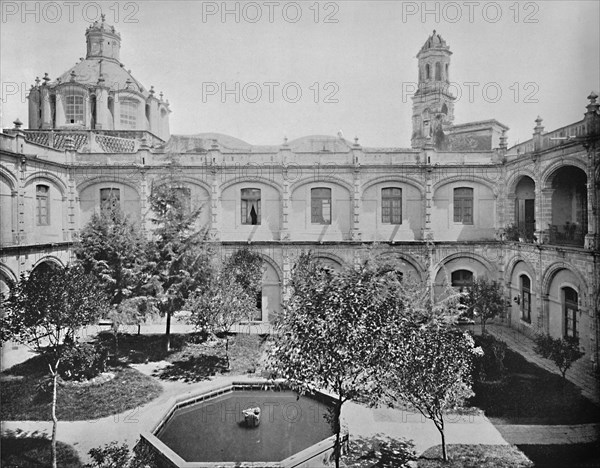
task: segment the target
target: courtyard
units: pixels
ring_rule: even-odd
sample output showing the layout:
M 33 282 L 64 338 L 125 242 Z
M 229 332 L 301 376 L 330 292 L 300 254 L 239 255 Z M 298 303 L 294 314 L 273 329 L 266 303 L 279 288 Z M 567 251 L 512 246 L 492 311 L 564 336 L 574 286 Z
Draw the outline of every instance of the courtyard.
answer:
M 72 447 L 81 463 L 68 466 L 78 467 L 89 460 L 88 450 L 116 441 L 134 446 L 142 433 L 156 424 L 158 415 L 166 411 L 174 398 L 214 389 L 231 382 L 251 382 L 261 378 L 261 357 L 269 328 L 262 329 L 260 334 L 250 334 L 247 327 L 240 327 L 231 344 L 231 369 L 223 369 L 223 345 L 205 346 L 187 326 L 177 324 L 174 351 L 166 355 L 151 353 L 153 341 L 160 340 L 160 335 L 153 334 L 161 329 L 162 324 L 144 326 L 141 335 L 137 335 L 134 326 L 123 338 L 123 364 L 131 372 L 130 382 L 116 381 L 95 385 L 88 394 L 97 393 L 101 406 L 87 405 L 85 393 L 77 395 L 78 407 L 71 407 L 60 401 L 59 441 Z M 490 466 L 530 466 L 516 447 L 539 466 L 564 466 L 565 456 L 572 462 L 570 466 L 593 467 L 599 462 L 596 447 L 600 427 L 598 399 L 590 400 L 581 395 L 587 393 L 593 395 L 598 389 L 578 386 L 571 381 L 578 380 L 577 372 L 571 377 L 565 399 L 560 389 L 547 389 L 546 401 L 533 408 L 511 405 L 512 393 L 504 399 L 493 395 L 477 395 L 475 401 L 487 398 L 505 407 L 472 408 L 448 416 L 447 439 L 451 454 L 455 446 L 457 461 L 463 456 L 467 463 L 450 466 L 489 466 L 485 465 L 468 465 L 469 461 L 490 453 Z M 358 403 L 350 403 L 342 415 L 353 444 L 361 449 L 354 458 L 344 458 L 348 466 L 374 466 L 383 460 L 393 464 L 394 445 L 409 441 L 413 444 L 419 466 L 436 466 L 438 435 L 433 424 L 416 411 L 369 407 Z M 4 369 L 2 376 L 2 416 L 4 434 L 20 434 L 3 442 L 3 464 L 14 457 L 13 444 L 34 434 L 48 436 L 51 432 L 49 417 L 42 407 L 31 406 L 23 394 L 20 402 L 11 398 L 13 378 L 25 372 L 30 378 L 36 374 L 30 370 L 35 359 L 31 354 L 3 346 L 3 361 L 13 363 L 12 369 Z M 509 346 L 519 372 L 539 373 L 560 380 L 558 376 L 529 361 L 540 363 L 541 359 L 530 352 L 521 355 L 524 337 L 517 337 L 503 326 L 492 326 L 492 334 L 509 339 Z M 119 410 L 119 396 L 132 382 L 147 382 L 151 384 L 141 390 L 147 402 L 136 402 L 128 396 L 131 407 L 123 411 Z M 540 396 L 533 395 L 536 388 L 530 385 L 530 394 L 522 395 L 524 405 Z M 12 405 L 25 407 L 30 412 L 24 414 Z M 90 329 L 87 334 L 90 339 L 99 337 Z M 557 408 L 567 408 L 561 413 L 556 413 Z M 541 361 L 550 370 L 552 364 Z M 18 365 L 14 360 L 25 360 Z M 108 385 L 116 386 L 102 391 Z

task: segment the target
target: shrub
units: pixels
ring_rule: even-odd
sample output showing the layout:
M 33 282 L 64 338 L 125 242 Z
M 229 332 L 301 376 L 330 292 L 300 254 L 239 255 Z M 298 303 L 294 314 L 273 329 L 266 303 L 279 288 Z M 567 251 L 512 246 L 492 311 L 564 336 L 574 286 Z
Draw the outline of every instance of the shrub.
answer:
M 93 378 L 106 370 L 106 365 L 108 358 L 108 352 L 106 348 L 102 346 L 96 346 L 84 343 L 65 350 L 62 359 L 62 364 L 60 368 L 60 376 L 66 380 L 77 380 L 79 381 Z
M 134 447 L 131 454 L 129 447 L 125 442 L 120 446 L 114 441 L 101 447 L 93 448 L 88 452 L 93 463 L 85 465 L 85 468 L 157 468 L 157 463 L 152 451 L 140 440 Z
M 474 378 L 478 381 L 492 381 L 501 379 L 504 375 L 506 370 L 504 362 L 507 347 L 506 343 L 489 334 L 474 337 L 475 344 L 483 349 L 484 355 L 475 359 Z
M 540 334 L 534 339 L 535 344 L 534 351 L 542 357 L 552 360 L 558 368 L 563 378 L 566 379 L 566 373 L 573 363 L 584 355 L 579 346 L 579 338 L 576 337 L 554 338 L 547 334 Z
M 342 457 L 342 461 L 348 466 L 356 468 L 364 468 L 377 467 L 388 468 L 410 466 L 406 464 L 417 459 L 415 448 L 413 441 L 404 439 L 393 439 L 382 434 L 378 434 L 367 438 L 355 438 L 350 441 L 346 451 Z

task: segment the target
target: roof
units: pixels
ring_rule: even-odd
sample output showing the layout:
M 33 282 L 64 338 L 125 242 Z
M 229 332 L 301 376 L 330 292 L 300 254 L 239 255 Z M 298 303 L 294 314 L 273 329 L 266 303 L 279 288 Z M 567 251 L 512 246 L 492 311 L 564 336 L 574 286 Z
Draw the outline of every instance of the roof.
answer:
M 84 59 L 69 69 L 59 77 L 60 83 L 70 82 L 72 79 L 72 73 L 74 72 L 73 80 L 77 83 L 88 85 L 97 85 L 101 73 L 105 81 L 104 85 L 115 91 L 123 90 L 128 88 L 143 94 L 146 99 L 149 95 L 149 91 L 138 81 L 132 76 L 130 72 L 123 67 L 123 64 L 119 63 L 112 59 L 98 57 Z

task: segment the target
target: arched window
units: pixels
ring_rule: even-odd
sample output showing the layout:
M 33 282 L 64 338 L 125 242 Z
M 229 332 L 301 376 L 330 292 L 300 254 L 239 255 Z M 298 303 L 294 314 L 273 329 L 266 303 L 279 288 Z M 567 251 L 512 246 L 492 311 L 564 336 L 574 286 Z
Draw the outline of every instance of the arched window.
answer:
M 49 217 L 50 219 L 50 193 L 48 185 L 36 185 L 36 224 L 41 226 L 50 224 Z
M 387 224 L 402 224 L 402 188 L 382 188 L 382 223 Z
M 101 213 L 108 215 L 116 209 L 120 207 L 120 189 L 116 188 L 104 188 L 100 190 L 100 195 Z
M 466 187 L 454 188 L 454 222 L 459 223 L 473 225 L 473 189 Z
M 447 64 L 445 64 L 445 80 L 448 81 L 449 81 L 449 65 Z
M 241 190 L 241 223 L 245 225 L 261 225 L 261 190 L 253 188 L 246 188 Z
M 173 189 L 184 213 L 191 213 L 191 192 L 190 188 L 186 187 L 177 187 Z
M 578 322 L 578 293 L 572 288 L 566 287 L 562 289 L 562 298 L 564 317 L 564 337 L 579 337 Z
M 426 80 L 429 80 L 431 77 L 431 69 L 429 64 L 426 64 L 425 66 L 425 70 Z
M 259 321 L 263 320 L 262 319 L 263 296 L 263 294 L 262 287 L 256 294 L 256 306 L 254 316 L 254 320 Z
M 436 62 L 435 65 L 435 80 L 437 81 L 441 81 L 441 64 L 438 62 Z
M 313 188 L 311 191 L 311 224 L 320 224 L 327 225 L 331 224 L 331 189 L 327 188 Z
M 90 111 L 91 117 L 90 128 L 95 128 L 97 119 L 96 102 L 96 96 L 97 95 L 94 94 L 90 95 Z
M 473 273 L 468 270 L 456 270 L 451 273 L 451 282 L 452 286 L 458 288 L 462 292 L 464 288 L 470 286 L 473 282 Z
M 442 107 L 441 112 L 446 115 L 448 114 L 448 107 L 446 103 L 444 103 Z
M 84 124 L 84 96 L 80 94 L 70 94 L 65 97 L 65 116 L 67 124 Z
M 120 123 L 122 128 L 127 129 L 136 129 L 138 109 L 138 102 L 130 99 L 120 101 Z
M 521 319 L 529 323 L 531 322 L 531 282 L 528 276 L 524 275 L 520 275 L 521 309 Z

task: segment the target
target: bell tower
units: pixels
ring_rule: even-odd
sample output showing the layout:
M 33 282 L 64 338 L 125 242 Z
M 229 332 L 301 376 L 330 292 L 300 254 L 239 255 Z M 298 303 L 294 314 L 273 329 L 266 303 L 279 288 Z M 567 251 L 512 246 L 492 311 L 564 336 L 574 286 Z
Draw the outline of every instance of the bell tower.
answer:
M 454 119 L 454 105 L 455 97 L 449 92 L 449 81 L 450 58 L 452 53 L 446 43 L 438 33 L 434 30 L 417 55 L 418 61 L 418 88 L 413 97 L 413 116 L 412 120 L 413 130 L 411 140 L 412 148 L 421 148 L 429 139 L 439 150 L 444 148 L 444 130 L 451 125 Z

